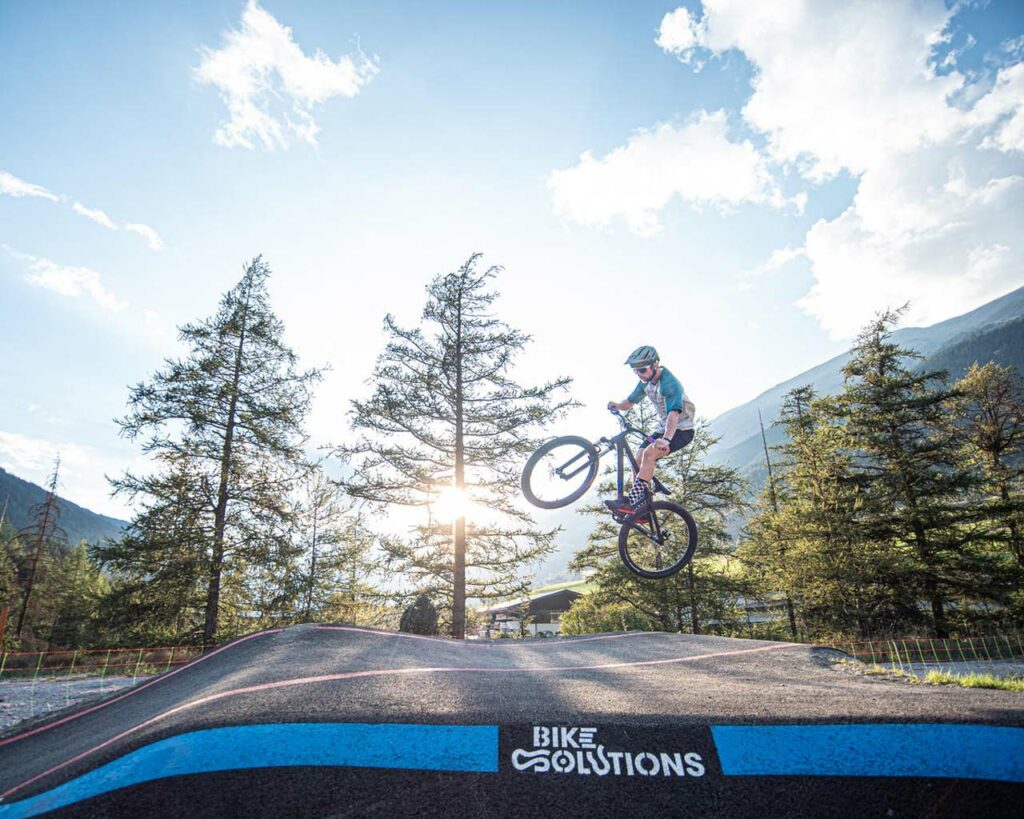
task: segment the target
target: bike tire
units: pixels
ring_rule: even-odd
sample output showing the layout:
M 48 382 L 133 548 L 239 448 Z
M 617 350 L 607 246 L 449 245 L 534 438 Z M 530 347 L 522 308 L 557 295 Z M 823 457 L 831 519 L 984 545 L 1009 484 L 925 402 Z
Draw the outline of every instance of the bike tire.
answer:
M 655 528 L 648 517 L 646 526 L 627 520 L 620 529 L 618 543 L 620 557 L 627 569 L 640 577 L 650 579 L 660 579 L 668 577 L 678 572 L 691 561 L 697 546 L 698 536 L 697 526 L 691 514 L 683 507 L 678 504 L 666 501 L 653 502 L 652 507 L 664 543 L 658 544 L 655 535 Z
M 536 450 L 527 462 L 521 475 L 521 488 L 524 496 L 532 505 L 545 509 L 561 508 L 577 500 L 585 494 L 592 484 L 597 474 L 599 458 L 597 450 L 591 442 L 579 436 L 563 436 L 549 441 Z M 571 478 L 554 475 L 554 466 L 570 464 Z M 563 480 L 570 489 L 569 493 L 563 496 L 555 478 Z M 551 490 L 556 496 L 551 498 L 541 494 L 540 488 L 542 484 Z M 565 452 L 556 452 L 562 448 Z

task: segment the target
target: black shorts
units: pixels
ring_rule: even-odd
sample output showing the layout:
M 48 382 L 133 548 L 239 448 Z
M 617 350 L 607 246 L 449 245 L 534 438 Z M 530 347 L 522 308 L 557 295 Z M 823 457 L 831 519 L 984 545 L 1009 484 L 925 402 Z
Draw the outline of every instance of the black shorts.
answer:
M 685 430 L 677 429 L 669 443 L 669 453 L 673 453 L 681 449 L 690 443 L 693 439 L 695 434 L 693 429 L 687 429 Z M 640 447 L 641 450 L 650 445 L 651 442 L 645 440 Z

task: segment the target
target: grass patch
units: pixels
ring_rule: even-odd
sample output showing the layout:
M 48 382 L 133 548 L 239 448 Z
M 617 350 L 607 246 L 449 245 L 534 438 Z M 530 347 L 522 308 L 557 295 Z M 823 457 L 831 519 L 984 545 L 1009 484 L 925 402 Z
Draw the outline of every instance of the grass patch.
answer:
M 969 688 L 988 688 L 1024 692 L 1024 677 L 1012 677 L 1002 678 L 989 675 L 972 673 L 965 675 L 957 675 L 945 672 L 935 671 L 929 671 L 923 680 L 930 685 L 957 685 Z
M 882 676 L 891 679 L 898 679 L 913 684 L 918 684 L 922 681 L 915 675 L 897 668 L 875 665 L 866 667 L 862 671 L 863 674 L 869 676 Z

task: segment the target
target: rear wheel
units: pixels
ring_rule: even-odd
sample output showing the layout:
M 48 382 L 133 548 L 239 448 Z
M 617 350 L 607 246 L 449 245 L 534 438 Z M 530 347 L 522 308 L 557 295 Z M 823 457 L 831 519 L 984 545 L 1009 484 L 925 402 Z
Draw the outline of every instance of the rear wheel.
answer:
M 661 501 L 652 503 L 652 513 L 624 523 L 620 530 L 618 542 L 620 557 L 628 569 L 641 577 L 653 579 L 664 578 L 676 573 L 691 560 L 697 545 L 697 529 L 695 521 L 686 509 L 675 503 Z
M 598 468 L 598 451 L 590 441 L 578 436 L 564 436 L 545 443 L 531 456 L 524 468 L 521 479 L 521 487 L 524 495 L 529 502 L 540 508 L 551 509 L 568 505 L 584 495 L 595 479 Z

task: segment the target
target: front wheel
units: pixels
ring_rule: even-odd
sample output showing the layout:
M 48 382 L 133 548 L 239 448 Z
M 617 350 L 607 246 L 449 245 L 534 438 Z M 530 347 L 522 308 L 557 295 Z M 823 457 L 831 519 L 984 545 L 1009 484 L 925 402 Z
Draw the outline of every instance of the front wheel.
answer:
M 590 441 L 578 436 L 563 436 L 545 443 L 527 461 L 521 477 L 521 488 L 526 499 L 535 506 L 546 509 L 560 508 L 569 504 L 583 496 L 592 484 L 597 474 L 599 457 L 597 449 Z
M 643 578 L 656 579 L 669 577 L 684 567 L 692 558 L 697 545 L 697 525 L 687 509 L 675 503 L 661 501 L 652 503 L 652 512 L 635 520 L 627 520 L 620 529 L 618 544 L 620 557 L 629 570 Z

